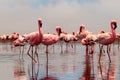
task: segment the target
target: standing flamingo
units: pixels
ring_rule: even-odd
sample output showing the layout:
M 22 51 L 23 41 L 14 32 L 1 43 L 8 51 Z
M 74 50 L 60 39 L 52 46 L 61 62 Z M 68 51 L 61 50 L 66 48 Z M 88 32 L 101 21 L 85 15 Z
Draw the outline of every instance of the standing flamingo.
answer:
M 27 52 L 28 56 L 30 56 L 34 62 L 38 62 L 34 59 L 36 58 L 33 58 L 33 48 L 35 45 L 35 53 L 37 56 L 38 58 L 37 47 L 42 41 L 43 36 L 42 31 L 42 19 L 38 19 L 38 31 L 37 32 L 33 32 L 29 34 L 28 33 L 25 37 L 25 40 L 30 44 L 29 48 Z M 32 50 L 30 51 L 32 51 L 32 55 L 29 54 L 29 52 L 31 48 L 32 46 Z
M 80 40 L 81 40 L 87 36 L 87 35 L 93 33 L 85 29 L 85 25 L 81 25 L 79 31 L 78 33 L 77 31 L 76 37 Z
M 47 62 L 46 62 L 48 65 L 48 46 L 51 45 L 52 45 L 58 42 L 60 38 L 61 37 L 59 37 L 61 32 L 61 28 L 60 27 L 56 27 L 56 32 L 59 34 L 52 34 L 48 33 L 43 35 L 42 44 L 46 45 L 46 56 Z M 46 69 L 48 69 L 48 66 L 46 66 Z M 46 73 L 48 73 L 48 70 L 46 70 Z M 47 76 L 48 78 L 48 75 Z
M 16 47 L 19 46 L 20 48 L 20 52 L 19 59 L 21 54 L 22 54 L 22 58 L 23 58 L 24 48 L 26 42 L 25 41 L 25 37 L 20 35 L 19 35 L 18 39 L 17 39 L 13 41 L 13 45 Z M 21 51 L 21 46 L 23 49 Z
M 49 45 L 53 45 L 53 44 L 58 42 L 60 38 L 61 37 L 59 37 L 61 32 L 61 28 L 60 27 L 56 27 L 56 32 L 59 34 L 51 34 L 49 33 L 43 34 L 42 44 L 46 45 L 46 53 L 48 53 L 48 47 Z
M 111 61 L 109 52 L 109 48 L 108 50 L 110 44 L 112 44 L 116 39 L 116 33 L 115 29 L 117 28 L 117 24 L 116 20 L 112 20 L 110 24 L 111 25 L 111 29 L 110 32 L 106 33 L 99 34 L 97 37 L 96 41 L 101 44 L 102 44 L 101 49 L 102 51 L 103 45 L 106 45 L 107 47 L 107 52 L 109 59 L 110 63 Z M 101 53 L 100 51 L 99 61 L 100 63 Z

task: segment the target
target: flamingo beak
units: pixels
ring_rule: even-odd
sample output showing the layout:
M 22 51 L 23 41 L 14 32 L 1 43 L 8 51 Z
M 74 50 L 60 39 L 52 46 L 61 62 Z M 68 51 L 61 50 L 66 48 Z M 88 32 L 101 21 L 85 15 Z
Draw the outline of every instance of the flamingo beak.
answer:
M 39 24 L 41 28 L 42 26 L 42 21 L 40 20 L 38 20 L 38 24 Z
M 116 29 L 117 28 L 117 24 L 115 22 L 114 24 L 114 29 Z

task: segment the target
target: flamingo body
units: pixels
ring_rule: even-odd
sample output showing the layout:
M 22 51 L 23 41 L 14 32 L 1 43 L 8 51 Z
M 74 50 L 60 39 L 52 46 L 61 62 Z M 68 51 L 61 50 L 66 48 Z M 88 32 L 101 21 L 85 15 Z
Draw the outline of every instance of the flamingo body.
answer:
M 44 34 L 43 37 L 42 43 L 45 45 L 51 45 L 57 42 L 58 40 L 59 42 L 59 38 L 58 35 L 52 34 Z

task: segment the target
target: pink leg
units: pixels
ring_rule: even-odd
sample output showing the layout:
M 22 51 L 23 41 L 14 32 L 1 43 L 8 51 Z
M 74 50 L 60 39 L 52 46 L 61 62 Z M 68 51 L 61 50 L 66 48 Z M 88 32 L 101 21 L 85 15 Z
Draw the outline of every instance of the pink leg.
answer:
M 39 62 L 39 56 L 37 51 L 38 47 L 39 46 L 35 46 L 35 53 L 37 57 L 38 67 L 37 74 L 35 75 L 38 75 L 40 63 Z
M 86 56 L 88 53 L 88 45 L 86 45 Z
M 100 62 L 101 57 L 103 48 L 103 44 L 101 47 L 100 45 L 100 50 L 99 61 Z
M 30 55 L 29 52 L 31 48 L 32 47 L 34 47 L 30 45 L 30 46 L 27 53 L 30 58 L 36 63 L 38 62 L 33 58 L 34 57 Z M 32 48 L 32 50 L 33 50 L 33 49 Z M 33 55 L 33 52 L 32 53 Z
M 110 64 L 111 62 L 110 54 L 108 53 L 110 53 L 109 49 L 109 45 L 107 45 L 107 52 L 109 59 Z
M 47 58 L 46 63 L 46 75 L 48 78 L 48 44 L 46 47 L 46 60 Z
M 89 53 L 93 54 L 94 52 L 94 45 L 91 45 L 91 52 Z

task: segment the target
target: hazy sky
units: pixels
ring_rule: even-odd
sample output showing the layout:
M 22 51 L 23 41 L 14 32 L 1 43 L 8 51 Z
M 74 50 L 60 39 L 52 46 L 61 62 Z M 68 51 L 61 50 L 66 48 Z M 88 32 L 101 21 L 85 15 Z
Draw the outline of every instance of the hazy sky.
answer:
M 85 28 L 95 33 L 96 33 L 101 29 L 105 29 L 105 31 L 109 31 L 110 27 L 110 21 L 114 19 L 117 20 L 118 24 L 118 28 L 116 29 L 120 34 L 120 26 L 119 28 L 120 22 L 120 0 L 0 0 L 0 35 L 4 34 L 5 33 L 11 34 L 13 32 L 17 32 L 21 34 L 28 33 L 35 31 L 37 31 L 37 20 L 38 18 L 42 18 L 43 20 L 43 31 L 44 33 L 48 32 L 52 33 L 55 32 L 55 27 L 59 25 L 66 31 L 69 33 L 70 33 L 73 31 L 77 32 L 79 30 L 79 26 L 83 24 L 87 27 Z

